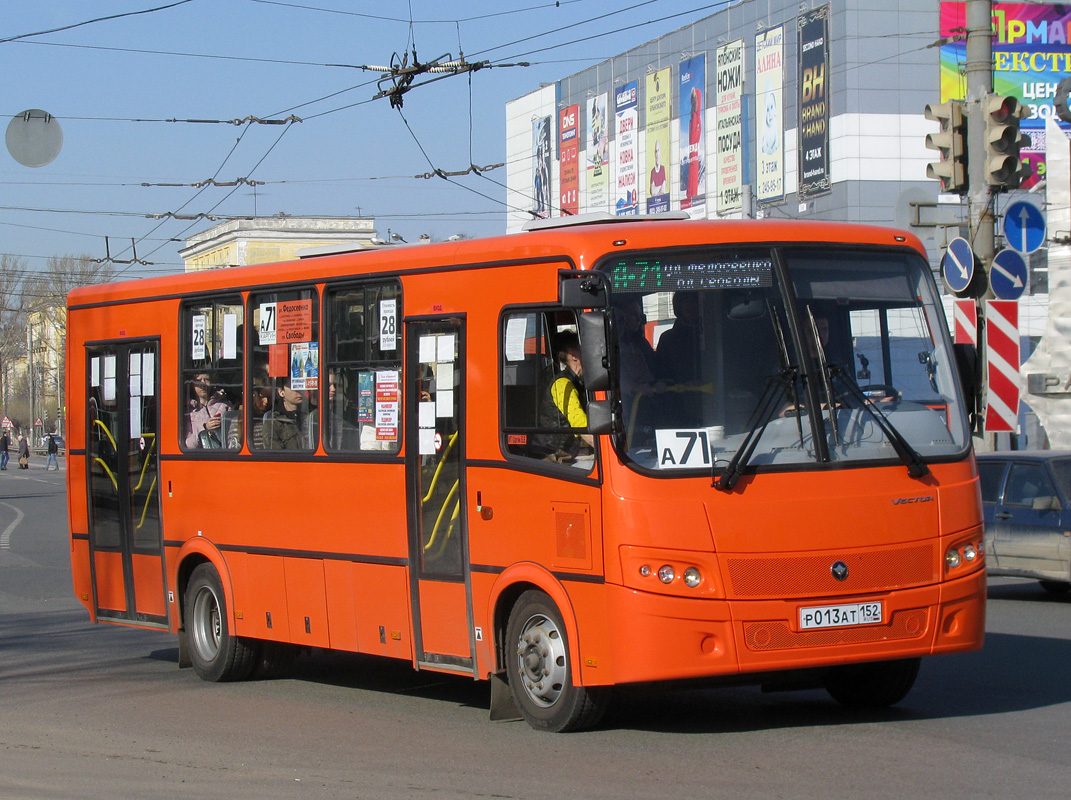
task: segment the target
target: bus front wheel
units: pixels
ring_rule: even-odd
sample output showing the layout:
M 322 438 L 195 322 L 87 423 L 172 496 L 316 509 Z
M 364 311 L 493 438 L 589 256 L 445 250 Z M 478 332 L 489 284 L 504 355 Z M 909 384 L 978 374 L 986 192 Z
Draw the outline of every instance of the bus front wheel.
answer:
M 918 674 L 921 658 L 847 665 L 831 669 L 825 679 L 825 689 L 836 701 L 845 706 L 855 708 L 883 708 L 896 704 L 906 696 L 913 686 Z
M 256 662 L 258 650 L 230 632 L 226 602 L 219 574 L 211 563 L 203 563 L 194 569 L 186 590 L 185 611 L 185 626 L 189 644 L 190 660 L 195 671 L 203 680 L 216 682 L 241 680 L 248 677 Z
M 511 611 L 506 634 L 506 670 L 511 693 L 523 717 L 533 728 L 554 732 L 578 730 L 596 725 L 604 714 L 609 701 L 609 689 L 577 687 L 572 682 L 568 643 L 561 615 L 549 596 L 540 591 L 531 590 L 522 593 Z

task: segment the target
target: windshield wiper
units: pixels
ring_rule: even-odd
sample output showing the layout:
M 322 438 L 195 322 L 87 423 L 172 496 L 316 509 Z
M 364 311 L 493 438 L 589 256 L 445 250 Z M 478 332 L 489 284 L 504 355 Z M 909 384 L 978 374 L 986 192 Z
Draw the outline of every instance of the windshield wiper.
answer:
M 827 368 L 827 381 L 839 381 L 847 390 L 849 395 L 858 402 L 869 414 L 885 435 L 902 461 L 907 466 L 909 477 L 919 478 L 929 473 L 929 469 L 922 457 L 890 421 L 870 397 L 866 396 L 851 378 L 846 369 L 838 364 L 829 364 Z
M 797 371 L 795 367 L 787 367 L 767 379 L 766 387 L 749 422 L 747 435 L 721 476 L 712 479 L 712 486 L 722 491 L 731 491 L 742 475 L 758 442 L 773 418 L 780 402 L 796 384 Z
M 712 486 L 726 492 L 731 491 L 743 473 L 758 442 L 773 416 L 781 399 L 791 393 L 795 407 L 798 433 L 801 449 L 803 445 L 803 436 L 798 376 L 798 368 L 791 363 L 787 342 L 775 308 L 767 301 L 767 306 L 777 342 L 781 368 L 778 373 L 769 377 L 764 391 L 748 424 L 748 433 L 722 475 L 718 477 L 712 474 Z M 712 472 L 716 472 L 716 462 L 712 462 Z

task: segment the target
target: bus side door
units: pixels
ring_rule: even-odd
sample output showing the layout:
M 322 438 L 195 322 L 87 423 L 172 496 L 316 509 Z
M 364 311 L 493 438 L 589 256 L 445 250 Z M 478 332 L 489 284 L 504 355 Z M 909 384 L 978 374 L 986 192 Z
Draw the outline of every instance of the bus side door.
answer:
M 90 561 L 96 618 L 148 627 L 168 627 L 158 475 L 158 443 L 159 415 L 158 392 L 158 340 L 145 340 L 87 346 L 87 445 Z
M 460 318 L 424 318 L 406 322 L 406 375 L 404 392 L 410 577 L 414 627 L 414 646 L 417 662 L 435 668 L 468 673 L 473 672 L 473 633 L 467 521 L 465 510 L 464 367 L 464 320 Z

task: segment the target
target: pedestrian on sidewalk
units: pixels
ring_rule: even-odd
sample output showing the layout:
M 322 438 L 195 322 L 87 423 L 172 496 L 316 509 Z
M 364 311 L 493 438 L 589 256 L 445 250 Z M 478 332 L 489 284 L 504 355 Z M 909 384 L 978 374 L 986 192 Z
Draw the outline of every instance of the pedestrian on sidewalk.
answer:
M 9 459 L 9 453 L 10 439 L 8 429 L 4 427 L 2 435 L 0 438 L 0 470 L 6 470 Z
M 19 469 L 28 469 L 28 462 L 30 454 L 28 439 L 20 432 L 18 435 L 18 447 L 17 451 L 19 464 Z
M 47 454 L 46 471 L 54 469 L 59 470 L 57 458 L 58 446 L 53 433 L 47 434 Z

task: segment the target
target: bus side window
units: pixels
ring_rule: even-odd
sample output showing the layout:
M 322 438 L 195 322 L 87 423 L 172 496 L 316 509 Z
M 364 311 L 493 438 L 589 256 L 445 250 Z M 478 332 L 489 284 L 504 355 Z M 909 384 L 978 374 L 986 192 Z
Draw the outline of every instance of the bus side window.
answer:
M 320 393 L 319 298 L 315 289 L 308 288 L 279 292 L 264 292 L 251 294 L 250 311 L 256 333 L 252 345 L 252 390 L 257 393 L 267 387 L 270 400 L 262 416 L 255 408 L 248 414 L 254 431 L 253 444 L 259 443 L 265 450 L 284 451 L 313 451 L 317 447 L 319 420 L 318 409 Z
M 501 332 L 502 386 L 502 437 L 506 454 L 562 463 L 574 463 L 581 451 L 586 449 L 578 430 L 570 428 L 564 414 L 557 413 L 553 388 L 557 381 L 566 379 L 567 373 L 557 355 L 559 344 L 576 337 L 576 318 L 570 311 L 528 311 L 508 313 L 503 320 Z M 580 388 L 579 399 L 582 404 L 587 401 L 582 389 L 574 384 L 572 388 Z
M 327 382 L 324 388 L 323 429 L 324 448 L 329 453 L 374 452 L 397 452 L 400 447 L 400 430 L 396 427 L 385 428 L 376 426 L 376 399 L 378 386 L 392 385 L 397 394 L 401 373 L 401 340 L 400 321 L 402 317 L 400 286 L 395 282 L 331 288 L 325 294 L 325 348 L 324 369 Z
M 244 340 L 244 310 L 241 297 L 236 295 L 184 304 L 181 311 L 182 342 L 181 397 L 180 406 L 183 416 L 180 430 L 184 450 L 237 450 L 241 448 L 243 436 L 240 411 L 244 403 L 242 376 Z

